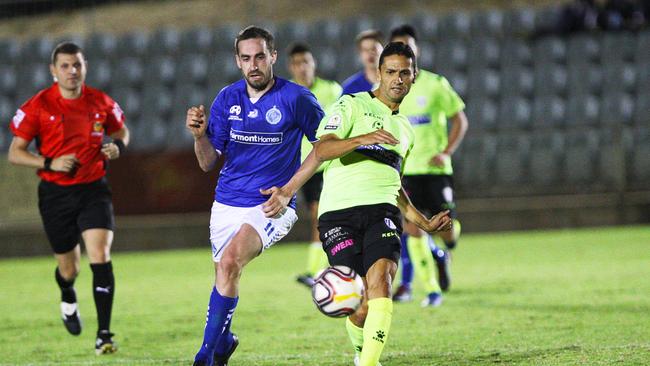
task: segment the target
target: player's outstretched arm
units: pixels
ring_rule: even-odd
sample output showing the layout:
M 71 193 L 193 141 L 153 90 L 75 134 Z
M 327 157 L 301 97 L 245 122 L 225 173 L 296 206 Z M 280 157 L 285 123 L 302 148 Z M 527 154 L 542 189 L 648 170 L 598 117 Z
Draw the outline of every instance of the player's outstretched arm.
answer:
M 273 217 L 284 210 L 287 206 L 291 199 L 302 186 L 310 179 L 321 164 L 321 162 L 316 158 L 315 147 L 321 142 L 316 142 L 312 150 L 296 172 L 289 181 L 283 187 L 272 187 L 268 189 L 260 189 L 260 192 L 265 195 L 270 195 L 269 199 L 262 206 L 266 217 Z
M 346 139 L 341 139 L 337 136 L 333 134 L 328 134 L 321 137 L 318 145 L 314 149 L 317 159 L 322 162 L 338 158 L 344 156 L 353 151 L 360 146 L 364 145 L 385 144 L 395 145 L 400 142 L 391 134 L 383 129 L 380 129 L 370 133 Z
M 448 215 L 449 211 L 447 210 L 439 213 L 428 219 L 418 210 L 413 206 L 408 196 L 402 188 L 399 189 L 398 206 L 407 220 L 416 224 L 416 226 L 429 233 L 443 231 L 448 231 L 451 229 L 452 221 Z
M 68 173 L 77 166 L 78 162 L 75 154 L 66 154 L 53 159 L 48 159 L 42 156 L 33 154 L 27 150 L 30 142 L 20 137 L 14 137 L 10 146 L 8 154 L 8 161 L 15 165 L 25 166 L 40 169 L 44 169 L 52 171 L 63 172 Z
M 207 128 L 207 120 L 204 105 L 197 106 L 199 107 L 194 106 L 188 109 L 186 120 L 186 127 L 190 132 L 194 138 L 194 149 L 199 165 L 204 172 L 207 172 L 213 169 L 219 155 L 210 142 L 206 134 Z

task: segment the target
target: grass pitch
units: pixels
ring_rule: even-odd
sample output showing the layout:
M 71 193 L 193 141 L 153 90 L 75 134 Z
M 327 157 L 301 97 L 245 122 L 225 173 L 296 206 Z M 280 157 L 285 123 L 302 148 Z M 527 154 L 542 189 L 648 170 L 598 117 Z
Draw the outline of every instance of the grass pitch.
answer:
M 454 255 L 452 289 L 439 309 L 421 309 L 418 301 L 425 295 L 416 287 L 416 302 L 395 305 L 391 333 L 381 361 L 386 365 L 650 365 L 650 226 L 494 234 L 464 235 Z M 85 261 L 76 286 L 85 329 L 79 337 L 68 336 L 58 317 L 58 290 L 53 278 L 54 261 L 50 258 L 0 260 L 0 365 L 189 365 L 201 341 L 207 303 L 213 277 L 210 250 L 202 250 L 126 253 L 115 254 L 113 259 L 116 277 L 116 302 L 114 308 L 113 330 L 120 348 L 115 355 L 94 356 L 95 315 L 91 291 L 91 273 Z M 305 245 L 278 245 L 269 250 L 245 269 L 240 300 L 232 328 L 240 336 L 241 344 L 231 360 L 231 365 L 352 365 L 353 353 L 345 332 L 343 320 L 326 318 L 317 311 L 311 302 L 309 291 L 294 281 L 294 276 L 304 269 Z M 127 246 L 118 239 L 116 246 Z

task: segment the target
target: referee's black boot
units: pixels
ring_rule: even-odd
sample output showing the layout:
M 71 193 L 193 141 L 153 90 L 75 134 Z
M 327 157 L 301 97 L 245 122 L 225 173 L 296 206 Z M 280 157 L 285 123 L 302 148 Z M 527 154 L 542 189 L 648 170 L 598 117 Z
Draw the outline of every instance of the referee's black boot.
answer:
M 82 325 L 80 317 L 77 303 L 73 303 L 61 302 L 60 306 L 63 323 L 67 331 L 71 334 L 76 336 L 80 334 L 82 330 Z
M 239 343 L 238 337 L 234 334 L 233 335 L 233 342 L 230 348 L 226 354 L 222 355 L 215 354 L 214 357 L 212 366 L 227 366 L 228 364 L 229 359 L 236 349 L 238 347 Z

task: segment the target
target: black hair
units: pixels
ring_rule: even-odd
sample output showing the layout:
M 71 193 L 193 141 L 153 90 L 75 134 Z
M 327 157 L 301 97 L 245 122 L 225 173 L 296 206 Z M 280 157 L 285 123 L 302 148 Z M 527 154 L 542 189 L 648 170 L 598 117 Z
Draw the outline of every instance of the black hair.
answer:
M 56 62 L 58 54 L 67 54 L 74 55 L 81 52 L 82 54 L 82 48 L 76 44 L 72 42 L 62 42 L 57 45 L 52 52 L 51 57 L 51 62 L 53 66 Z
M 392 55 L 401 55 L 411 59 L 415 72 L 417 72 L 417 63 L 415 55 L 413 51 L 410 46 L 401 42 L 389 42 L 385 47 L 379 58 L 379 68 L 381 68 L 385 58 Z
M 416 42 L 418 40 L 416 31 L 414 27 L 408 24 L 404 24 L 394 28 L 391 30 L 390 39 L 392 40 L 397 37 L 402 37 L 409 36 L 413 38 Z
M 384 36 L 382 32 L 378 30 L 372 29 L 369 30 L 366 30 L 361 32 L 356 36 L 355 41 L 355 42 L 358 48 L 359 47 L 362 41 L 367 40 L 365 39 L 370 39 L 374 40 L 379 43 L 382 44 L 384 43 Z
M 309 46 L 305 43 L 297 42 L 293 42 L 295 43 L 291 43 L 287 49 L 287 53 L 289 57 L 293 56 L 297 54 L 307 53 L 311 53 L 311 50 Z
M 235 44 L 234 45 L 235 49 L 235 53 L 238 54 L 238 45 L 240 41 L 251 39 L 260 38 L 265 40 L 269 52 L 275 51 L 274 38 L 272 34 L 268 30 L 252 25 L 247 27 L 240 31 L 235 40 Z

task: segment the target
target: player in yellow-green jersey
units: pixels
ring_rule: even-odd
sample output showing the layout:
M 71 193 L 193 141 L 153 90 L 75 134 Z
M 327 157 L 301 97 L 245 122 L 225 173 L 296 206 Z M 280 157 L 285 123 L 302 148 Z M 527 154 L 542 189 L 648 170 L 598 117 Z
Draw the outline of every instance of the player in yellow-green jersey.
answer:
M 451 156 L 459 146 L 467 129 L 467 119 L 463 111 L 465 104 L 444 77 L 425 70 L 421 70 L 411 91 L 401 104 L 401 111 L 409 120 L 415 131 L 415 146 L 404 169 L 403 185 L 417 208 L 429 215 L 449 209 L 452 220 L 456 218 L 456 208 L 453 196 L 453 185 Z M 403 263 L 412 263 L 416 274 L 423 281 L 428 294 L 422 303 L 423 306 L 438 306 L 441 301 L 440 290 L 446 291 L 450 284 L 448 265 L 449 254 L 436 247 L 431 237 L 411 224 L 405 223 L 405 232 L 410 235 L 402 255 Z M 417 36 L 414 28 L 409 25 L 403 25 L 391 30 L 391 41 L 407 43 L 418 57 Z M 410 289 L 408 265 L 402 265 L 402 283 L 393 298 L 398 301 L 410 300 Z M 452 231 L 439 234 L 448 250 L 455 248 L 461 225 L 456 221 Z M 434 277 L 434 260 L 438 267 L 439 287 Z M 452 122 L 448 131 L 448 120 Z
M 322 79 L 316 75 L 316 62 L 308 45 L 301 43 L 294 43 L 288 47 L 288 68 L 294 82 L 307 88 L 312 92 L 323 109 L 327 108 L 337 100 L 341 94 L 343 88 L 335 81 Z M 310 211 L 311 241 L 308 251 L 306 272 L 297 277 L 297 281 L 309 287 L 313 286 L 313 278 L 316 273 L 327 266 L 327 258 L 322 250 L 317 227 L 317 216 L 319 201 L 323 183 L 323 166 L 321 166 L 311 178 L 302 186 L 302 193 Z M 303 162 L 312 150 L 312 144 L 305 136 L 302 141 L 301 152 Z
M 396 42 L 387 44 L 379 59 L 379 87 L 372 91 L 342 96 L 327 112 L 317 131 L 318 142 L 298 171 L 284 187 L 271 187 L 272 195 L 263 206 L 267 216 L 272 217 L 285 208 L 292 195 L 316 169 L 319 161 L 325 165 L 324 184 L 319 207 L 319 231 L 330 265 L 344 265 L 352 268 L 362 276 L 366 292 L 360 308 L 346 320 L 346 328 L 356 353 L 354 365 L 377 366 L 389 333 L 392 317 L 391 284 L 396 273 L 401 247 L 401 212 L 408 220 L 427 232 L 450 230 L 452 225 L 447 211 L 442 212 L 428 219 L 412 205 L 401 184 L 401 176 L 404 164 L 413 148 L 414 132 L 408 120 L 399 110 L 400 104 L 409 91 L 417 73 L 415 55 L 408 45 Z

